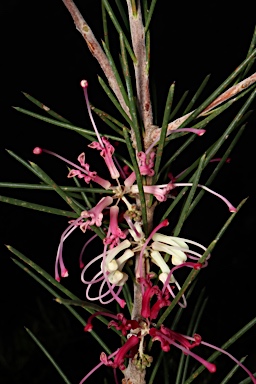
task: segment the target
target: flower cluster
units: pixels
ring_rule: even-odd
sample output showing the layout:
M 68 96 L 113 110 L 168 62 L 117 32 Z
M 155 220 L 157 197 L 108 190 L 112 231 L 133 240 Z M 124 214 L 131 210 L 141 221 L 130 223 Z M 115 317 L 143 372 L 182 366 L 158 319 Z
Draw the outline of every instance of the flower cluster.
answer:
M 169 352 L 171 347 L 173 346 L 181 350 L 184 354 L 192 357 L 207 368 L 213 374 L 216 370 L 216 365 L 204 359 L 192 351 L 197 346 L 204 345 L 221 352 L 231 358 L 237 364 L 246 371 L 255 384 L 256 380 L 248 369 L 232 355 L 226 351 L 206 342 L 204 342 L 199 334 L 194 334 L 193 337 L 183 335 L 170 329 L 162 324 L 158 329 L 155 324 L 151 321 L 157 318 L 161 309 L 170 305 L 168 289 L 162 292 L 157 285 L 153 285 L 151 279 L 153 275 L 146 275 L 146 278 L 141 278 L 140 282 L 145 288 L 142 300 L 142 305 L 141 316 L 136 320 L 127 319 L 121 312 L 116 315 L 102 312 L 97 312 L 90 316 L 84 330 L 89 332 L 93 329 L 92 320 L 96 317 L 102 315 L 114 319 L 109 322 L 108 328 L 112 327 L 121 332 L 123 336 L 127 336 L 126 342 L 117 350 L 108 357 L 104 351 L 100 355 L 100 359 L 101 363 L 91 370 L 80 382 L 81 384 L 98 368 L 102 365 L 112 367 L 115 371 L 118 367 L 121 370 L 126 370 L 125 359 L 132 359 L 133 363 L 137 368 L 142 370 L 150 366 L 153 360 L 152 356 L 144 353 L 144 348 L 145 340 L 149 339 L 160 342 L 161 349 L 165 352 Z M 153 296 L 157 297 L 155 303 L 152 305 Z
M 172 299 L 176 297 L 175 291 L 182 289 L 173 273 L 181 268 L 201 269 L 207 266 L 210 255 L 201 259 L 208 249 L 199 243 L 189 239 L 167 235 L 158 232 L 163 228 L 169 225 L 168 220 L 163 221 L 153 229 L 149 236 L 145 237 L 138 195 L 139 193 L 135 172 L 122 167 L 114 156 L 114 148 L 106 137 L 100 136 L 92 115 L 87 91 L 88 83 L 84 79 L 81 83 L 84 93 L 89 115 L 98 140 L 91 143 L 89 147 L 98 150 L 105 163 L 110 175 L 111 181 L 101 178 L 85 161 L 85 153 L 81 153 L 78 157 L 78 165 L 51 151 L 37 147 L 33 150 L 34 154 L 40 154 L 44 152 L 57 157 L 72 167 L 68 174 L 68 178 L 77 177 L 84 180 L 87 184 L 96 183 L 107 191 L 108 195 L 100 199 L 94 206 L 86 207 L 75 220 L 71 220 L 61 236 L 55 263 L 55 277 L 57 281 L 68 276 L 68 271 L 64 263 L 63 256 L 64 241 L 78 228 L 85 234 L 97 227 L 102 232 L 102 252 L 93 258 L 89 257 L 88 245 L 98 237 L 95 233 L 86 242 L 81 251 L 79 262 L 81 270 L 81 280 L 86 286 L 86 298 L 90 301 L 98 301 L 102 304 L 107 304 L 115 300 L 123 309 L 126 304 L 125 300 L 120 296 L 124 285 L 128 279 L 128 275 L 125 271 L 126 264 L 134 261 L 136 283 L 140 285 L 142 296 L 142 306 L 139 318 L 135 319 L 128 319 L 121 313 L 114 315 L 107 312 L 99 312 L 91 315 L 85 328 L 86 332 L 92 330 L 92 321 L 95 316 L 102 315 L 113 318 L 108 325 L 122 332 L 122 336 L 127 336 L 127 341 L 115 352 L 109 356 L 102 352 L 100 358 L 100 362 L 80 383 L 84 382 L 95 369 L 104 364 L 113 368 L 125 369 L 125 358 L 131 358 L 137 367 L 142 368 L 150 365 L 152 358 L 144 353 L 144 339 L 149 338 L 153 341 L 159 341 L 163 351 L 168 352 L 172 346 L 179 348 L 184 354 L 192 356 L 202 364 L 211 372 L 215 372 L 216 367 L 190 350 L 202 344 L 219 349 L 202 341 L 201 336 L 196 334 L 192 337 L 182 335 L 162 325 L 158 329 L 153 322 L 159 315 L 161 309 L 170 305 Z M 183 186 L 192 186 L 192 183 L 182 183 L 176 182 L 177 178 L 172 177 L 168 183 L 156 185 L 143 185 L 144 194 L 152 195 L 157 201 L 154 203 L 166 201 L 170 196 L 170 192 L 174 189 Z M 154 142 L 145 152 L 141 151 L 136 154 L 139 168 L 141 175 L 150 178 L 154 175 L 154 161 L 155 157 Z M 236 212 L 236 208 L 223 196 L 211 190 L 204 185 L 198 184 L 199 187 L 215 195 L 225 202 L 230 212 Z M 183 131 L 195 133 L 201 136 L 205 131 L 192 128 L 184 128 L 175 131 Z M 182 294 L 178 304 L 182 307 L 186 306 L 186 297 Z M 226 352 L 222 351 L 233 359 L 238 364 L 252 377 L 251 373 L 240 363 Z M 91 290 L 99 287 L 96 295 L 91 294 Z M 151 279 L 157 275 L 157 284 L 153 284 Z M 96 270 L 92 276 L 89 270 Z M 156 265 L 158 271 L 152 272 Z

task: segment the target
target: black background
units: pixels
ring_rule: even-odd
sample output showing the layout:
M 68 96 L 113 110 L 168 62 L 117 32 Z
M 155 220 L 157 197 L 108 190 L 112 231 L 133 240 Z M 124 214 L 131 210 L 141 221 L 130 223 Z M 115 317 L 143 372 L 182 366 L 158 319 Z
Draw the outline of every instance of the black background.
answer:
M 40 112 L 25 99 L 21 91 L 29 93 L 79 126 L 90 126 L 81 88 L 79 84 L 82 78 L 88 79 L 91 102 L 104 110 L 113 112 L 113 108 L 98 84 L 97 75 L 103 76 L 98 64 L 91 56 L 86 45 L 61 1 L 15 1 L 1 4 L 1 131 L 0 159 L 1 163 L 1 181 L 38 182 L 36 178 L 6 153 L 5 148 L 11 149 L 25 159 L 34 160 L 60 184 L 66 178 L 66 167 L 57 160 L 44 156 L 38 159 L 32 155 L 32 149 L 38 145 L 57 152 L 74 161 L 84 149 L 95 166 L 100 166 L 82 137 L 64 129 L 49 125 L 18 113 L 11 106 L 18 106 Z M 0 203 L 1 219 L 1 363 L 0 383 L 55 383 L 62 382 L 49 363 L 32 343 L 23 326 L 31 328 L 53 355 L 73 383 L 77 383 L 97 360 L 99 353 L 90 338 L 82 332 L 82 327 L 39 286 L 10 260 L 10 254 L 2 244 L 11 244 L 47 270 L 52 273 L 59 238 L 67 223 L 65 218 L 35 212 Z M 221 1 L 207 4 L 185 2 L 177 4 L 162 1 L 157 4 L 152 23 L 151 73 L 156 87 L 158 123 L 161 119 L 167 92 L 171 82 L 176 81 L 175 103 L 188 88 L 191 97 L 207 74 L 212 74 L 208 87 L 202 97 L 208 96 L 245 58 L 254 28 L 255 18 L 248 1 L 244 1 L 241 8 L 222 7 Z M 212 187 L 227 197 L 236 205 L 245 197 L 249 199 L 215 250 L 209 267 L 201 274 L 198 292 L 206 285 L 207 307 L 198 331 L 204 339 L 219 346 L 246 323 L 255 316 L 255 189 L 254 185 L 255 155 L 255 112 L 249 120 L 248 126 L 232 156 L 231 163 L 227 165 Z M 208 245 L 230 214 L 225 206 L 212 196 L 205 196 L 199 207 L 191 216 L 181 235 Z M 179 164 L 174 164 L 174 173 L 179 173 L 194 160 L 197 152 L 228 125 L 237 110 L 235 106 L 232 112 L 228 112 L 224 118 L 219 120 L 204 137 L 196 140 L 194 148 L 188 151 Z M 84 288 L 79 281 L 79 272 L 76 261 L 83 242 L 80 234 L 74 234 L 68 246 L 72 254 L 67 261 L 71 277 L 65 281 L 66 286 L 83 299 Z M 19 191 L 1 189 L 1 194 L 61 208 L 65 206 L 59 198 L 47 192 Z M 82 13 L 98 39 L 102 38 L 100 1 L 76 1 Z M 256 371 L 255 330 L 251 330 L 231 350 L 239 358 L 249 353 L 247 365 L 252 371 Z M 227 358 L 222 358 L 211 382 L 220 382 L 230 363 Z M 118 39 L 111 39 L 112 50 L 118 43 Z M 188 322 L 184 315 L 184 328 Z M 99 382 L 103 382 L 102 376 L 98 376 Z M 99 125 L 104 131 L 104 127 L 99 121 Z

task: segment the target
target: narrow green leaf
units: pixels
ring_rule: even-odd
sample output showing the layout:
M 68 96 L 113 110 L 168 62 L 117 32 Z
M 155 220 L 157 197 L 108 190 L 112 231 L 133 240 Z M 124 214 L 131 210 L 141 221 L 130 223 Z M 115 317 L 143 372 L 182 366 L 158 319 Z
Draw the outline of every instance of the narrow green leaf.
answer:
M 129 103 L 128 96 L 123 85 L 122 81 L 115 64 L 112 56 L 110 52 L 108 47 L 103 42 L 103 46 L 111 67 L 113 71 L 117 82 L 122 95 L 125 102 L 128 107 L 129 105 Z
M 127 30 L 128 31 L 130 31 L 130 28 L 128 19 L 124 8 L 121 0 L 115 0 L 116 4 L 122 19 Z
M 189 286 L 198 274 L 200 270 L 197 270 L 193 269 L 188 276 L 183 285 L 173 300 L 171 304 L 165 311 L 158 321 L 157 326 L 158 327 L 162 324 L 169 315 Z M 213 250 L 220 239 L 223 235 L 226 230 L 247 199 L 243 199 L 237 208 L 237 212 L 231 214 L 229 218 L 225 223 L 215 238 L 211 243 L 200 259 L 199 262 L 203 264 L 206 259 L 206 258 Z
M 156 375 L 157 373 L 164 356 L 164 354 L 163 350 L 161 350 L 156 359 L 156 362 L 154 358 L 154 364 L 153 368 L 148 384 L 153 384 L 156 377 Z
M 118 126 L 122 127 L 121 128 L 125 127 L 123 123 L 120 122 L 116 119 L 107 113 L 95 107 L 91 104 L 90 103 L 91 109 L 91 110 L 95 112 L 104 122 L 119 134 L 123 136 L 123 134 L 122 129 L 119 129 Z
M 240 367 L 238 364 L 234 366 L 226 376 L 221 382 L 220 384 L 227 384 L 229 381 Z M 247 356 L 243 357 L 239 360 L 242 364 L 244 362 L 247 357 Z
M 52 186 L 43 184 L 20 183 L 6 182 L 0 182 L 0 187 L 7 188 L 13 188 L 28 189 L 39 190 L 52 191 L 54 190 Z M 100 194 L 110 194 L 114 192 L 112 190 L 108 190 L 101 188 L 80 187 L 66 186 L 60 186 L 60 187 L 63 191 L 70 192 L 88 192 L 86 193 L 92 192 Z M 130 163 L 128 162 L 129 167 Z M 122 158 L 122 156 L 119 157 Z
M 147 19 L 146 18 L 145 33 L 146 33 L 149 27 L 152 17 L 156 3 L 157 0 L 152 0 L 151 4 L 150 5 L 150 10 L 149 8 Z
M 67 377 L 63 372 L 59 366 L 52 357 L 46 349 L 36 337 L 28 328 L 24 327 L 27 332 L 33 340 L 38 346 L 48 359 L 57 371 L 65 383 L 70 384 L 71 384 Z
M 245 380 L 243 380 L 237 384 L 251 384 L 251 380 L 252 381 L 250 377 L 246 378 Z M 253 375 L 256 379 L 256 371 Z
M 174 332 L 177 328 L 180 321 L 181 316 L 186 308 L 182 307 L 179 307 L 176 313 L 173 321 L 172 322 L 170 329 L 174 330 Z M 197 282 L 197 280 L 194 280 L 189 288 L 187 292 L 186 298 L 187 302 L 192 294 Z
M 245 78 L 253 64 L 254 64 L 255 60 L 255 57 L 254 59 L 250 61 L 246 67 L 243 72 L 239 77 L 236 82 L 238 83 L 239 82 Z M 256 46 L 256 25 L 254 31 L 252 38 L 247 55 L 246 57 L 248 58 L 251 54 L 255 48 Z
M 93 310 L 96 312 L 103 312 L 112 313 L 112 312 L 105 308 L 91 302 L 80 300 L 76 300 L 64 299 L 58 296 L 57 294 L 55 301 L 60 304 L 63 304 L 71 306 L 78 306 L 84 308 L 88 308 Z
M 17 199 L 4 196 L 0 196 L 0 201 L 5 203 L 14 205 L 19 206 L 25 208 L 36 210 L 47 213 L 49 213 L 57 215 L 65 216 L 69 218 L 77 218 L 77 213 L 70 211 L 63 210 L 55 208 L 37 204 L 32 203 Z
M 57 297 L 59 296 L 57 292 L 54 290 L 45 282 L 39 277 L 35 274 L 29 269 L 17 260 L 13 258 L 12 259 L 16 265 L 17 265 L 23 270 L 36 280 L 39 284 L 45 288 L 52 296 Z M 81 323 L 84 328 L 86 324 L 86 322 L 70 305 L 66 304 L 64 304 L 64 305 L 71 314 Z M 91 334 L 99 344 L 107 353 L 112 353 L 109 349 L 99 336 L 98 336 L 96 332 L 92 330 Z
M 132 122 L 131 120 L 123 109 L 120 105 L 119 102 L 114 95 L 110 89 L 106 84 L 102 78 L 98 76 L 98 79 L 100 84 L 104 90 L 107 95 L 110 99 L 116 108 L 128 123 L 130 127 L 131 125 L 132 127 Z M 121 139 L 123 140 L 118 140 L 123 142 L 125 140 Z
M 109 37 L 108 33 L 107 16 L 106 9 L 103 1 L 101 1 L 102 18 L 103 23 L 103 27 L 104 39 L 106 47 L 109 49 Z
M 162 125 L 161 132 L 157 148 L 155 160 L 155 168 L 154 166 L 155 175 L 153 178 L 153 183 L 154 185 L 158 178 L 158 173 L 160 165 L 163 152 L 168 124 L 171 109 L 172 105 L 174 92 L 175 84 L 174 82 L 170 87 L 169 89 L 165 107 Z
M 85 192 L 82 191 L 80 192 L 83 199 L 86 205 L 90 208 L 92 208 L 92 205 L 90 201 L 89 200 L 89 199 L 85 193 Z M 73 179 L 74 181 L 77 186 L 77 187 L 81 188 L 80 182 L 79 181 L 77 177 L 74 177 Z
M 186 91 L 185 91 L 181 98 L 174 109 L 172 113 L 170 114 L 169 118 L 170 122 L 178 112 L 179 111 L 187 96 L 189 92 L 189 90 L 188 90 Z
M 150 52 L 150 34 L 149 29 L 146 33 L 145 40 L 146 38 L 146 44 L 145 42 L 146 50 L 146 56 L 147 60 L 146 65 L 146 74 L 149 75 L 150 63 L 150 56 L 151 58 L 150 54 L 151 50 Z
M 79 217 L 81 213 L 81 211 L 68 195 L 46 174 L 39 166 L 32 162 L 30 162 L 30 164 L 32 167 L 37 173 L 41 180 L 52 187 L 63 199 L 77 214 Z
M 129 309 L 130 316 L 132 316 L 133 301 L 131 295 L 129 288 L 127 284 L 124 284 L 122 291 L 122 292 L 124 296 L 125 301 L 127 305 L 128 311 Z
M 91 141 L 95 141 L 96 132 L 83 128 L 72 125 L 73 124 L 63 123 L 62 121 L 58 121 L 35 113 L 24 109 L 19 107 L 12 107 L 18 111 L 48 123 L 68 129 L 76 132 L 87 138 L 87 139 Z M 116 136 L 105 134 L 104 136 L 110 139 L 122 142 L 124 142 L 124 139 Z
M 202 296 L 200 296 L 200 302 L 199 300 L 197 301 L 195 310 L 193 312 L 189 327 L 187 333 L 189 335 L 193 335 L 197 332 L 198 326 L 207 303 L 208 299 L 205 299 L 202 304 Z M 182 384 L 184 384 L 187 374 L 190 357 L 191 356 L 186 356 L 182 353 L 182 357 L 184 357 L 184 361 L 185 363 L 183 368 L 182 377 Z
M 189 112 L 190 112 L 194 105 L 197 100 L 201 94 L 208 82 L 210 77 L 210 73 L 209 75 L 207 75 L 203 81 L 194 95 L 186 108 L 183 113 L 183 115 L 184 115 Z
M 23 254 L 11 246 L 6 245 L 7 249 L 10 251 L 25 263 L 35 270 L 39 274 L 45 278 L 46 280 L 72 300 L 76 301 L 80 301 L 80 299 L 66 288 L 58 282 L 48 273 L 38 265 L 28 258 Z M 47 284 L 31 271 L 21 263 L 17 260 L 13 259 L 14 262 L 21 268 L 38 282 L 54 296 L 59 298 L 59 294 L 55 294 L 56 292 Z M 91 314 L 95 312 L 95 310 L 88 306 L 81 307 Z M 102 316 L 98 316 L 97 318 L 106 325 L 110 322 Z M 120 332 L 113 328 L 111 328 L 119 335 L 121 336 Z M 62 303 L 71 310 L 72 308 L 68 304 Z M 94 332 L 95 338 L 99 336 Z M 83 323 L 84 326 L 87 323 Z
M 138 122 L 137 114 L 137 110 L 133 94 L 132 84 L 129 69 L 129 67 L 126 54 L 126 50 L 124 45 L 123 36 L 124 35 L 120 34 L 120 41 L 122 60 L 123 66 L 123 70 L 126 84 L 129 101 L 129 108 L 132 120 L 132 125 L 135 135 L 137 147 L 138 152 L 142 151 L 142 147 L 141 134 Z
M 119 159 L 126 165 L 128 165 L 129 168 L 133 171 L 134 169 L 132 164 L 123 156 L 118 153 L 115 153 L 115 157 Z
M 199 181 L 201 174 L 203 170 L 206 156 L 206 154 L 205 154 L 201 157 L 198 168 L 193 179 L 193 184 L 191 188 L 185 203 L 181 212 L 179 218 L 177 225 L 175 227 L 173 236 L 178 236 L 185 221 L 187 217 L 189 209 L 195 194 Z
M 229 347 L 236 341 L 245 333 L 253 327 L 256 323 L 256 317 L 252 320 L 241 329 L 235 334 L 225 343 L 221 346 L 221 349 L 225 350 Z M 190 384 L 193 380 L 199 376 L 199 375 L 205 368 L 202 364 L 185 382 L 184 384 Z M 211 362 L 215 361 L 217 357 L 221 355 L 222 353 L 218 351 L 216 351 L 206 360 L 210 362 Z M 250 383 L 252 379 L 248 378 L 248 383 Z
M 108 1 L 107 0 L 103 0 L 105 7 L 109 15 L 109 16 L 113 23 L 118 33 L 118 34 L 122 34 L 124 37 L 124 43 L 130 56 L 134 63 L 138 62 L 131 47 L 116 17 L 115 16 L 113 11 Z
M 14 158 L 24 166 L 27 168 L 38 177 L 39 177 L 38 173 L 28 162 L 24 160 L 19 156 L 12 151 L 7 149 L 6 150 L 10 156 L 11 155 Z
M 56 119 L 65 123 L 71 124 L 71 122 L 60 115 L 45 105 L 41 102 L 30 95 L 28 93 L 22 92 L 25 97 L 41 109 L 42 109 L 48 114 Z
M 135 18 L 137 15 L 137 13 L 136 0 L 130 0 L 131 5 L 132 9 L 132 13 Z
M 142 182 L 142 178 L 140 173 L 138 165 L 129 135 L 128 131 L 125 129 L 122 131 L 124 132 L 124 136 L 126 140 L 127 149 L 128 149 L 130 157 L 132 161 L 133 166 L 136 177 L 139 193 L 141 208 L 143 223 L 144 228 L 146 237 L 147 237 L 148 233 L 147 223 L 147 219 L 146 204 L 143 186 Z

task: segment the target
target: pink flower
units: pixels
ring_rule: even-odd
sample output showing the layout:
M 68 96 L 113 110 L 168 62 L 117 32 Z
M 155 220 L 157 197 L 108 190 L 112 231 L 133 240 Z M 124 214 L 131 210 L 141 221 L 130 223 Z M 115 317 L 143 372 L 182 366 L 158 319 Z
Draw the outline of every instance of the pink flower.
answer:
M 87 89 L 88 87 L 88 83 L 86 80 L 82 80 L 81 83 L 80 83 L 84 91 L 84 93 L 86 104 L 90 119 L 98 139 L 98 142 L 92 142 L 89 146 L 90 148 L 94 148 L 101 151 L 100 154 L 103 157 L 108 168 L 111 176 L 114 179 L 118 179 L 120 176 L 119 172 L 116 167 L 113 161 L 112 157 L 114 152 L 114 148 L 109 142 L 107 138 L 103 137 L 101 138 L 99 134 L 98 130 L 93 118 L 91 111 L 88 95 Z
M 124 239 L 126 238 L 126 234 L 120 229 L 118 225 L 118 221 L 119 207 L 115 205 L 110 207 L 110 222 L 109 226 L 110 228 L 110 232 L 104 240 L 103 243 L 109 245 L 110 249 L 114 247 L 119 244 L 120 240 L 120 239 Z
M 169 184 L 164 184 L 166 185 L 157 185 L 149 186 L 147 185 L 143 186 L 144 192 L 147 193 L 154 195 L 157 200 L 161 202 L 166 201 L 168 196 L 167 196 L 170 190 L 174 188 L 173 186 Z M 139 193 L 138 186 L 139 185 L 132 185 L 130 191 L 131 189 L 131 193 L 135 194 Z
M 154 169 L 153 171 L 154 164 L 155 152 L 151 152 L 150 155 L 148 155 L 145 153 L 141 151 L 142 152 L 138 152 L 137 156 L 139 165 L 139 168 L 141 175 L 152 177 L 154 174 Z M 124 181 L 124 186 L 129 187 L 135 182 L 136 178 L 135 172 L 133 171 L 128 178 Z M 147 157 L 147 155 L 148 156 L 148 160 Z
M 99 142 L 92 142 L 92 143 L 88 145 L 88 147 L 96 149 L 100 151 L 101 151 L 100 154 L 103 158 L 110 173 L 112 179 L 117 179 L 121 176 L 115 165 L 112 157 L 114 152 L 114 147 L 111 145 L 106 137 L 102 137 L 101 139 L 102 143 L 101 145 Z
M 124 315 L 121 312 L 116 315 L 107 312 L 103 312 L 99 311 L 90 316 L 84 329 L 84 331 L 89 332 L 93 329 L 92 321 L 95 317 L 100 316 L 104 316 L 109 317 L 114 319 L 116 320 L 111 320 L 108 325 L 108 328 L 114 327 L 116 329 L 121 331 L 124 336 L 126 336 L 128 332 L 132 329 L 134 330 L 138 328 L 140 328 L 139 323 L 135 320 L 130 320 L 126 319 Z
M 161 330 L 157 330 L 156 328 L 151 328 L 149 332 L 150 336 L 151 336 L 153 341 L 160 341 L 162 350 L 167 353 L 170 349 L 170 346 L 173 345 L 182 350 L 185 355 L 189 355 L 193 357 L 206 367 L 213 374 L 216 370 L 215 364 L 210 363 L 194 353 L 189 350 L 200 344 L 202 338 L 198 335 L 194 335 L 194 341 L 192 344 L 187 341 L 185 337 L 180 334 L 173 331 L 161 325 Z
M 88 184 L 92 181 L 93 181 L 100 185 L 104 188 L 109 189 L 111 183 L 107 181 L 98 176 L 97 177 L 97 172 L 94 171 L 92 172 L 89 170 L 90 166 L 88 163 L 85 163 L 85 153 L 81 153 L 78 157 L 78 160 L 85 171 L 83 172 L 79 169 L 71 169 L 68 175 L 68 179 L 76 176 L 81 179 L 82 177 L 87 184 Z
M 107 356 L 103 351 L 100 356 L 100 363 L 87 374 L 80 383 L 84 382 L 91 374 L 103 364 L 114 369 L 118 368 L 122 370 L 126 368 L 124 361 L 125 358 L 133 358 L 137 361 L 142 360 L 145 355 L 138 345 L 148 335 L 152 338 L 152 341 L 159 341 L 162 349 L 165 352 L 169 352 L 172 345 L 173 346 L 181 350 L 184 354 L 192 357 L 207 368 L 213 374 L 216 370 L 216 365 L 207 361 L 190 350 L 200 345 L 204 345 L 221 352 L 221 353 L 225 354 L 238 364 L 249 376 L 254 384 L 256 383 L 256 380 L 247 368 L 228 352 L 220 348 L 206 342 L 202 341 L 202 337 L 198 334 L 194 334 L 193 337 L 183 335 L 168 328 L 163 325 L 158 329 L 149 321 L 150 313 L 153 320 L 152 312 L 154 312 L 155 303 L 151 309 L 146 311 L 148 315 L 146 322 L 126 319 L 122 313 L 115 314 L 101 312 L 97 312 L 89 317 L 88 322 L 85 328 L 85 331 L 92 331 L 92 321 L 94 317 L 101 315 L 114 319 L 109 322 L 108 327 L 114 327 L 122 332 L 125 337 L 129 331 L 128 339 L 122 347 L 109 356 Z M 146 279 L 140 279 L 141 284 L 144 284 L 147 288 L 145 294 L 145 298 L 147 295 L 147 308 L 152 295 L 147 293 L 147 290 L 151 290 L 153 287 L 150 281 L 150 276 L 148 275 Z M 157 292 L 157 286 L 153 286 L 156 288 L 153 292 Z M 163 305 L 168 305 L 167 302 Z
M 33 151 L 34 154 L 38 155 L 43 153 L 44 152 L 56 157 L 75 168 L 70 171 L 67 178 L 71 178 L 76 176 L 79 178 L 83 178 L 87 185 L 90 181 L 94 181 L 105 189 L 109 189 L 111 185 L 112 184 L 108 181 L 98 176 L 96 172 L 93 172 L 89 171 L 90 166 L 88 165 L 90 164 L 85 163 L 85 154 L 83 153 L 79 155 L 78 159 L 79 163 L 80 161 L 81 167 L 56 153 L 39 147 L 35 147 Z
M 169 182 L 171 183 L 161 185 L 145 186 L 143 186 L 144 192 L 147 193 L 154 195 L 158 201 L 162 202 L 166 200 L 170 191 L 177 187 L 189 186 L 193 186 L 193 183 L 177 183 Z M 237 210 L 224 196 L 217 193 L 204 185 L 198 184 L 197 186 L 220 198 L 228 207 L 230 212 L 236 212 Z M 139 193 L 138 189 L 138 185 L 132 185 L 130 189 L 130 192 L 134 194 L 138 194 Z
M 139 282 L 146 287 L 146 289 L 143 294 L 142 301 L 142 309 L 141 314 L 144 318 L 148 318 L 151 320 L 156 319 L 158 316 L 160 309 L 166 306 L 168 306 L 172 303 L 168 300 L 169 298 L 169 294 L 167 291 L 163 294 L 160 289 L 157 285 L 153 285 L 151 281 L 150 282 L 150 277 L 148 274 L 146 279 L 142 278 L 138 279 Z M 155 295 L 157 296 L 157 300 L 154 305 L 150 309 L 150 302 L 151 298 Z
M 102 211 L 107 207 L 113 203 L 113 199 L 111 196 L 107 196 L 103 198 L 102 198 L 98 204 L 94 207 L 87 211 L 83 211 L 81 214 L 81 218 L 87 218 L 87 221 L 81 223 L 80 225 L 80 229 L 85 233 L 88 227 L 90 230 L 90 226 L 95 225 L 99 228 L 102 224 L 102 220 L 103 216 Z

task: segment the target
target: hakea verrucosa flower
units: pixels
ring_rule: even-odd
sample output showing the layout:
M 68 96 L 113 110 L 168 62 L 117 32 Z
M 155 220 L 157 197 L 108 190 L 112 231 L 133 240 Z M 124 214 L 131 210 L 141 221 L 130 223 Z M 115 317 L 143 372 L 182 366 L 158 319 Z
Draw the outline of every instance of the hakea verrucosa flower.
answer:
M 97 175 L 97 172 L 93 171 L 93 172 L 89 171 L 90 166 L 88 165 L 90 164 L 85 163 L 85 154 L 83 153 L 78 156 L 78 160 L 81 166 L 81 167 L 54 152 L 38 147 L 33 148 L 33 153 L 36 155 L 42 154 L 43 152 L 49 154 L 58 158 L 75 168 L 70 171 L 67 178 L 71 178 L 76 176 L 79 178 L 83 178 L 84 180 L 87 184 L 91 182 L 92 181 L 98 184 L 105 189 L 109 189 L 111 185 L 109 181 L 102 178 Z
M 149 366 L 153 359 L 144 353 L 145 345 L 145 341 L 147 337 L 151 337 L 152 341 L 159 341 L 161 348 L 164 352 L 169 352 L 171 347 L 173 346 L 181 350 L 184 354 L 192 357 L 207 368 L 213 374 L 216 370 L 216 365 L 207 361 L 195 353 L 190 350 L 203 344 L 204 345 L 221 352 L 229 357 L 245 370 L 255 384 L 256 380 L 248 369 L 233 356 L 224 350 L 213 345 L 203 341 L 200 335 L 194 333 L 193 337 L 183 335 L 168 328 L 163 325 L 158 329 L 151 321 L 158 317 L 160 309 L 170 304 L 168 290 L 163 294 L 157 285 L 153 285 L 151 281 L 152 276 L 149 274 L 144 278 L 139 279 L 139 283 L 147 287 L 143 294 L 141 316 L 139 320 L 128 320 L 121 312 L 116 315 L 102 312 L 97 312 L 90 316 L 84 330 L 89 331 L 93 330 L 92 320 L 96 317 L 102 315 L 114 319 L 109 322 L 108 327 L 113 327 L 122 332 L 122 335 L 127 336 L 127 340 L 122 347 L 109 356 L 102 352 L 100 356 L 100 361 L 105 365 L 114 369 L 118 368 L 121 370 L 127 369 L 124 363 L 125 358 L 133 359 L 133 363 L 137 368 L 145 369 L 146 366 Z M 81 384 L 101 365 L 99 364 L 94 368 L 81 380 Z M 156 301 L 152 306 L 151 299 L 156 294 Z
M 122 271 L 125 264 L 127 260 L 134 256 L 134 252 L 130 249 L 128 249 L 131 245 L 130 241 L 126 239 L 113 248 L 106 251 L 106 244 L 104 247 L 104 252 L 91 260 L 85 265 L 82 271 L 81 275 L 81 279 L 83 283 L 87 285 L 86 292 L 86 298 L 91 301 L 99 300 L 103 304 L 107 304 L 115 299 L 119 302 L 119 295 L 122 289 L 122 287 L 128 278 L 128 275 Z M 99 270 L 91 280 L 85 280 L 85 273 L 97 260 L 101 261 Z M 90 291 L 93 285 L 101 282 L 98 296 L 94 297 L 90 296 Z M 113 294 L 113 289 L 114 289 L 117 285 L 118 289 L 117 293 Z M 102 300 L 110 295 L 112 297 L 108 300 Z M 104 292 L 105 285 L 108 285 L 108 289 Z M 124 253 L 117 258 L 115 257 L 122 252 Z
M 90 229 L 90 226 L 95 225 L 99 227 L 102 225 L 102 221 L 103 215 L 102 211 L 107 207 L 113 203 L 112 197 L 108 196 L 102 198 L 98 204 L 94 207 L 87 211 L 83 211 L 78 219 L 70 221 L 70 224 L 61 235 L 60 242 L 58 247 L 55 265 L 55 279 L 60 282 L 60 278 L 58 270 L 59 265 L 61 272 L 61 277 L 68 277 L 68 272 L 64 264 L 62 255 L 63 247 L 64 242 L 71 233 L 78 227 L 84 232 L 88 229 Z
M 103 243 L 109 245 L 110 249 L 114 247 L 119 244 L 120 240 L 120 239 L 124 239 L 126 238 L 126 234 L 120 229 L 118 225 L 118 221 L 119 207 L 116 205 L 110 207 L 110 222 L 109 226 L 110 230 L 110 234 L 103 240 Z
M 156 319 L 158 316 L 160 309 L 171 304 L 171 302 L 169 299 L 169 293 L 166 289 L 164 293 L 160 289 L 157 285 L 153 285 L 150 279 L 152 275 L 148 274 L 145 278 L 139 278 L 138 281 L 145 289 L 143 294 L 141 316 L 145 318 L 149 318 L 151 320 Z M 157 300 L 153 306 L 151 308 L 151 300 L 154 295 L 157 297 Z
M 154 176 L 154 169 L 153 171 L 154 164 L 155 152 L 151 152 L 147 157 L 146 153 L 145 153 L 141 151 L 137 153 L 138 162 L 139 168 L 141 175 L 150 177 Z M 136 175 L 134 171 L 124 180 L 124 183 L 125 187 L 129 187 L 134 183 L 136 179 Z

